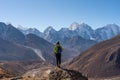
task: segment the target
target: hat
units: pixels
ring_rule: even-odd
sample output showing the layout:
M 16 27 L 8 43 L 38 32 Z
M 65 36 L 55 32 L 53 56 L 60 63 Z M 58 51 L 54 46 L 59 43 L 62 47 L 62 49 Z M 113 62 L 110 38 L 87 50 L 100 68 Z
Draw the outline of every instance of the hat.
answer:
M 60 44 L 59 41 L 55 44 Z

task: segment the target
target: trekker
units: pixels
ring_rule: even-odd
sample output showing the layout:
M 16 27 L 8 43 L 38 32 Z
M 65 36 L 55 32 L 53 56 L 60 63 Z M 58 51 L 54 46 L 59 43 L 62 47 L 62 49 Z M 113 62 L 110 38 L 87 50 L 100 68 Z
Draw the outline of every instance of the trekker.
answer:
M 56 57 L 57 68 L 58 66 L 60 69 L 61 59 L 61 53 L 63 50 L 63 49 L 60 44 L 59 41 L 58 41 L 55 46 L 54 49 L 54 53 Z

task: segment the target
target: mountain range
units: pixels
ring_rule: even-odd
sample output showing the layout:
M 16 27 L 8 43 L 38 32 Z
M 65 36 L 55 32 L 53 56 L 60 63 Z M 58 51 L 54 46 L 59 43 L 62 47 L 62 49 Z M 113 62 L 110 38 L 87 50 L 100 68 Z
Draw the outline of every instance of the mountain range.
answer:
M 118 25 L 114 24 L 109 24 L 101 28 L 97 28 L 96 30 L 93 30 L 92 27 L 84 23 L 80 24 L 74 22 L 74 23 L 71 24 L 69 28 L 63 28 L 58 31 L 57 31 L 51 27 L 49 27 L 43 32 L 44 36 L 45 39 L 50 41 L 51 42 L 55 43 L 57 40 L 61 40 L 67 37 L 67 38 L 71 38 L 75 36 L 80 36 L 84 38 L 84 39 L 88 39 L 97 41 L 98 42 L 109 39 L 117 35 L 118 34 L 120 34 L 120 27 Z
M 52 51 L 55 42 L 60 41 L 61 43 L 61 45 L 63 45 L 66 51 L 64 52 L 71 54 L 69 57 L 76 56 L 80 54 L 82 52 L 86 50 L 97 43 L 104 40 L 109 39 L 116 35 L 120 33 L 120 27 L 118 25 L 114 24 L 109 24 L 101 28 L 99 28 L 95 30 L 92 29 L 91 26 L 88 25 L 84 23 L 80 24 L 79 24 L 75 22 L 71 24 L 69 28 L 62 28 L 58 31 L 57 31 L 53 28 L 50 26 L 46 29 L 45 30 L 43 33 L 38 30 L 35 28 L 27 28 L 29 29 L 22 28 L 20 27 L 16 28 L 10 24 L 8 24 L 8 25 L 2 22 L 0 22 L 0 37 L 3 41 L 4 40 L 11 42 L 20 46 L 25 47 L 32 50 L 34 52 L 43 60 L 54 61 L 48 59 L 54 59 L 54 56 Z M 72 54 L 73 52 L 77 54 Z M 64 55 L 67 56 L 67 54 Z
M 34 34 L 40 37 L 43 37 L 42 31 L 41 33 L 38 29 L 34 28 L 25 28 L 19 25 L 17 28 L 19 30 L 25 35 L 29 34 L 31 34 L 29 33 Z
M 117 35 L 118 34 L 120 34 L 120 26 L 119 26 L 115 24 L 108 24 L 100 28 L 94 29 L 96 30 L 92 29 L 92 27 L 87 24 L 84 23 L 80 24 L 79 24 L 75 22 L 71 24 L 69 28 L 61 28 L 61 29 L 57 31 L 51 26 L 49 26 L 49 27 L 45 29 L 43 33 L 38 30 L 34 28 L 25 29 L 24 31 L 24 29 L 20 29 L 20 27 L 17 29 L 21 30 L 24 34 L 27 34 L 32 33 L 37 35 L 41 37 L 42 37 L 50 42 L 54 43 L 59 40 L 62 40 L 67 37 L 67 38 L 71 38 L 75 36 L 80 36 L 86 39 L 94 40 L 98 42 L 109 39 Z
M 109 24 L 100 28 L 94 29 L 96 30 L 92 29 L 92 27 L 87 24 L 83 23 L 81 24 L 77 24 L 79 23 L 75 22 L 73 23 L 68 27 L 70 28 L 61 28 L 61 29 L 57 31 L 51 26 L 50 26 L 43 31 L 45 32 L 40 32 L 40 31 L 34 28 L 24 29 L 21 28 L 20 30 L 20 26 L 18 29 L 26 35 L 30 33 L 34 34 L 45 39 L 46 40 L 54 44 L 58 41 L 60 41 L 63 46 L 69 49 L 71 49 L 71 48 L 75 51 L 76 49 L 76 53 L 80 53 L 86 50 L 90 47 L 94 45 L 95 44 L 100 42 L 111 38 L 119 34 L 120 34 L 120 27 L 118 25 L 114 24 Z M 77 54 L 74 55 L 77 56 Z M 25 33 L 26 32 L 28 33 Z

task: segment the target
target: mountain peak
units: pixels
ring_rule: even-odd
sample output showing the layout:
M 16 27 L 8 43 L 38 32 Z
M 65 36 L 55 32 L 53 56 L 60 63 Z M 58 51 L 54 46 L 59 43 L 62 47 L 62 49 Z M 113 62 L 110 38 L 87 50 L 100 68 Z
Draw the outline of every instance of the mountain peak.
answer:
M 17 29 L 22 30 L 26 30 L 29 29 L 20 25 L 18 25 Z
M 33 31 L 40 31 L 35 28 L 28 28 L 28 30 Z
M 120 27 L 116 24 L 115 23 L 111 24 L 107 24 L 106 26 L 103 27 Z
M 74 22 L 70 25 L 69 30 L 73 30 L 73 31 L 77 29 L 82 29 L 83 28 L 87 29 L 91 29 L 91 28 L 88 24 L 84 23 L 79 24 L 76 22 Z
M 49 27 L 45 29 L 44 33 L 55 32 L 56 30 L 51 26 L 49 26 Z
M 66 28 L 62 28 L 58 31 L 68 31 L 70 29 Z
M 8 22 L 9 23 L 0 22 L 0 24 L 10 26 L 14 26 L 12 24 Z
M 92 28 L 87 24 L 85 23 L 81 23 L 79 26 L 79 28 L 83 28 L 90 29 Z
M 88 26 L 88 24 L 87 24 L 83 22 L 84 23 L 82 23 L 79 25 Z
M 55 28 L 51 27 L 53 26 L 49 26 L 47 29 L 51 30 Z
M 30 31 L 34 32 L 35 31 L 40 31 L 38 29 L 34 28 L 30 28 L 24 27 L 20 25 L 18 25 L 17 29 L 26 31 Z
M 77 22 L 74 22 L 70 25 L 69 30 L 76 30 L 79 25 Z

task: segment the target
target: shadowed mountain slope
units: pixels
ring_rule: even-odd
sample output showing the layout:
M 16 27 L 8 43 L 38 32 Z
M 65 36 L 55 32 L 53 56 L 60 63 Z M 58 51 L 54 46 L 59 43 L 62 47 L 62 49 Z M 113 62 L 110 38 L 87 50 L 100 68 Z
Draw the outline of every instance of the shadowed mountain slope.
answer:
M 23 42 L 25 38 L 24 34 L 20 31 L 10 24 L 8 24 L 8 25 L 2 22 L 0 22 L 0 38 L 4 39 L 5 40 L 6 40 L 17 43 L 23 43 Z
M 38 55 L 39 56 L 43 58 L 43 60 L 53 63 L 54 59 L 53 50 L 54 45 L 39 37 L 33 34 L 28 34 L 27 36 L 26 34 L 26 38 L 24 44 L 24 45 L 29 47 L 35 51 Z
M 35 60 L 40 60 L 40 59 L 36 54 L 35 52 L 29 49 L 24 47 L 10 42 L 2 39 L 0 37 L 0 60 L 1 60 L 5 61 L 3 60 L 8 61 L 20 61 Z
M 30 34 L 26 35 L 26 36 L 25 40 L 24 45 L 31 48 L 36 52 L 38 53 L 38 55 L 43 57 L 44 59 L 45 60 L 54 64 L 56 63 L 55 60 L 56 62 L 54 52 L 53 51 L 54 45 L 51 43 L 47 41 L 42 38 L 40 38 L 40 37 L 33 34 Z M 74 50 L 68 49 L 64 47 L 63 46 L 64 49 L 63 53 L 62 54 L 62 61 L 65 61 L 71 59 L 76 55 L 72 53 L 77 52 Z M 60 45 L 62 46 L 64 45 Z
M 85 39 L 79 36 L 75 36 L 72 38 L 66 38 L 62 41 L 61 41 L 64 46 L 68 48 L 76 50 L 80 53 L 86 50 L 97 43 L 97 42 L 93 40 Z

